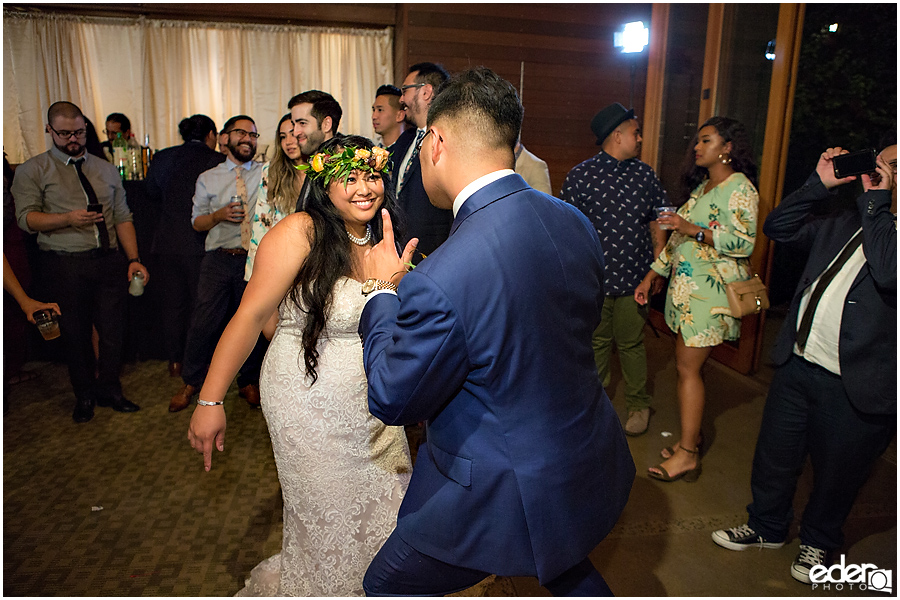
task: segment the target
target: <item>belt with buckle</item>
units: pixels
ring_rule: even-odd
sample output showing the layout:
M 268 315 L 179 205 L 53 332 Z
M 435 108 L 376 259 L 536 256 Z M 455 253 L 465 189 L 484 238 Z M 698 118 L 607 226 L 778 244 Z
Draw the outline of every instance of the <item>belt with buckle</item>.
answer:
M 118 248 L 111 248 L 107 249 L 101 248 L 95 248 L 90 250 L 75 252 L 71 252 L 59 250 L 51 250 L 50 252 L 63 257 L 82 258 L 94 258 L 103 257 L 117 252 Z

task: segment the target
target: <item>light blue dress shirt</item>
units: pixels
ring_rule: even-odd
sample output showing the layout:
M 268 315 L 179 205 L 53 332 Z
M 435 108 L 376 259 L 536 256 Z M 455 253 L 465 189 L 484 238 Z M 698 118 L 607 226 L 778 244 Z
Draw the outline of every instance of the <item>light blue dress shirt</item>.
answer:
M 196 183 L 191 222 L 194 223 L 197 217 L 211 214 L 229 204 L 233 195 L 237 195 L 235 168 L 243 169 L 242 175 L 247 191 L 248 214 L 254 214 L 257 194 L 262 176 L 262 163 L 251 161 L 239 166 L 229 158 L 224 162 L 201 174 Z M 219 223 L 209 230 L 205 243 L 206 252 L 222 248 L 241 248 L 240 223 L 225 221 Z

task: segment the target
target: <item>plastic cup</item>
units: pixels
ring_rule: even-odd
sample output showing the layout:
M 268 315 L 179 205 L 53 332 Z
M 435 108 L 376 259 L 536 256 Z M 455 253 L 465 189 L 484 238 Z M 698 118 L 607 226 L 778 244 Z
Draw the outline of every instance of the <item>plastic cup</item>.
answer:
M 135 297 L 141 296 L 144 292 L 144 279 L 142 273 L 138 271 L 139 272 L 135 272 L 130 283 L 129 288 L 129 294 Z
M 658 207 L 655 207 L 656 218 L 659 219 L 659 217 L 663 215 L 663 213 L 676 213 L 677 208 L 673 206 L 662 206 Z M 666 229 L 664 230 L 672 229 L 672 225 L 659 224 L 660 229 Z
M 43 309 L 32 313 L 40 333 L 45 340 L 51 340 L 61 336 L 58 320 L 58 315 L 52 310 Z

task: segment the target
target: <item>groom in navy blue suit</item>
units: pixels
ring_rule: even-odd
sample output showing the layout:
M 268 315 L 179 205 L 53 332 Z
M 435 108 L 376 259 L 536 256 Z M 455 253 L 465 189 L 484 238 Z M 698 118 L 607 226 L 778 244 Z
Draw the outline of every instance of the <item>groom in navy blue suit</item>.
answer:
M 611 595 L 608 586 L 587 557 L 615 524 L 628 498 L 635 471 L 621 426 L 598 378 L 590 339 L 598 324 L 603 300 L 603 260 L 597 232 L 577 209 L 529 187 L 512 169 L 523 110 L 513 86 L 486 68 L 478 68 L 456 75 L 430 105 L 427 132 L 419 154 L 425 188 L 434 206 L 453 210 L 455 217 L 449 239 L 408 274 L 404 266 L 417 242 L 412 239 L 398 258 L 388 217 L 383 241 L 366 254 L 363 293 L 369 295 L 360 322 L 371 413 L 392 426 L 426 421 L 427 439 L 421 448 L 395 530 L 368 569 L 363 585 L 368 595 L 443 595 L 469 587 L 490 574 L 535 576 L 555 595 Z

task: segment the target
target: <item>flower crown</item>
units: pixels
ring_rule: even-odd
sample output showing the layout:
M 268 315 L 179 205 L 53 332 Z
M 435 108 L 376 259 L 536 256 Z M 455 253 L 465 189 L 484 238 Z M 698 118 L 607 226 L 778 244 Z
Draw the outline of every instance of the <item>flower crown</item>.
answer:
M 347 146 L 342 149 L 338 149 L 332 154 L 325 152 L 319 152 L 312 156 L 308 164 L 296 166 L 298 170 L 304 171 L 314 179 L 324 179 L 324 185 L 328 187 L 334 180 L 341 180 L 346 182 L 350 174 L 354 170 L 373 172 L 386 172 L 390 156 L 384 148 L 374 147 L 370 150 L 351 146 Z

